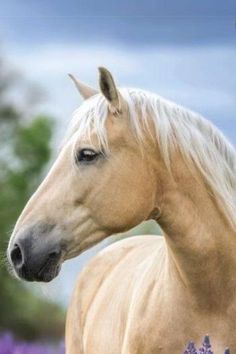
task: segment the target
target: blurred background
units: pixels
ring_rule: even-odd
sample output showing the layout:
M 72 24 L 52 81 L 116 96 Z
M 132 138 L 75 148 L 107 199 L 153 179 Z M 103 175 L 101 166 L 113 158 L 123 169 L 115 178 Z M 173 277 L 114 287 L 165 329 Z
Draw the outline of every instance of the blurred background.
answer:
M 110 69 L 119 85 L 146 89 L 157 93 L 199 112 L 216 124 L 235 145 L 236 138 L 236 1 L 207 1 L 190 2 L 186 0 L 167 2 L 159 0 L 119 0 L 93 0 L 24 1 L 10 0 L 1 3 L 0 16 L 0 250 L 1 254 L 0 269 L 0 354 L 22 353 L 26 354 L 51 353 L 63 353 L 63 345 L 58 344 L 63 340 L 65 312 L 76 278 L 84 264 L 100 249 L 118 238 L 133 234 L 150 233 L 157 234 L 161 232 L 153 222 L 145 223 L 126 234 L 110 238 L 77 258 L 66 263 L 57 279 L 48 285 L 26 284 L 12 278 L 8 272 L 5 260 L 5 252 L 8 240 L 15 222 L 26 202 L 43 178 L 55 158 L 66 127 L 74 111 L 82 101 L 67 76 L 68 71 L 92 86 L 97 86 L 97 67 L 101 65 Z

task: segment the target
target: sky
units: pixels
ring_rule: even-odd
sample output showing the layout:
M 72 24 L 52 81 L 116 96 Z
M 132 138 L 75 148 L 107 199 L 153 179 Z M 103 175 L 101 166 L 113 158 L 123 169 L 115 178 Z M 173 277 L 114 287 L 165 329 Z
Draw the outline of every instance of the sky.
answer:
M 180 0 L 176 1 L 144 0 L 120 1 L 108 0 L 90 1 L 92 0 L 23 1 L 10 0 L 2 3 L 0 13 L 0 41 L 2 51 L 7 60 L 29 80 L 40 85 L 48 95 L 41 103 L 39 109 L 54 116 L 57 123 L 57 143 L 59 143 L 73 111 L 82 102 L 67 75 L 70 71 L 80 79 L 97 88 L 98 73 L 97 66 L 106 66 L 113 74 L 118 85 L 126 87 L 139 87 L 159 94 L 200 113 L 217 125 L 235 146 L 236 144 L 236 1 L 198 1 Z M 102 245 L 66 264 L 60 276 L 53 284 L 42 290 L 52 296 L 60 287 L 60 299 L 67 303 L 76 275 L 87 261 Z

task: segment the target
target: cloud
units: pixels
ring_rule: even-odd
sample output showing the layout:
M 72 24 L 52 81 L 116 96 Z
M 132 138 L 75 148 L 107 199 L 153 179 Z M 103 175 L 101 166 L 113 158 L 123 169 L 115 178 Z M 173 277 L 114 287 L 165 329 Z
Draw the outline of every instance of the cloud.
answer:
M 62 118 L 63 113 L 67 113 L 70 106 L 72 111 L 77 104 L 78 100 L 66 75 L 69 72 L 73 72 L 80 78 L 93 86 L 97 86 L 97 66 L 106 66 L 112 71 L 118 82 L 125 86 L 136 86 L 158 93 L 205 114 L 234 110 L 235 104 L 236 79 L 232 73 L 236 65 L 236 47 L 221 47 L 217 46 L 205 47 L 170 47 L 162 46 L 139 49 L 110 46 L 98 46 L 94 44 L 71 44 L 57 45 L 53 44 L 25 47 L 10 47 L 7 51 L 9 57 L 15 66 L 31 79 L 37 81 L 50 92 L 50 100 L 47 105 L 51 111 Z

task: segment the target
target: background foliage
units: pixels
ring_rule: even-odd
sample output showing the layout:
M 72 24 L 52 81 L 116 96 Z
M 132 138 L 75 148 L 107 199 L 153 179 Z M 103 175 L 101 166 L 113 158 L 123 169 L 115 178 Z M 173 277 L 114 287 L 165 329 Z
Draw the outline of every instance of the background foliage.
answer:
M 19 336 L 28 339 L 43 337 L 52 338 L 61 336 L 63 332 L 64 313 L 58 305 L 49 301 L 43 300 L 33 293 L 21 282 L 12 278 L 7 269 L 6 262 L 4 261 L 6 249 L 10 234 L 16 220 L 28 199 L 39 183 L 45 166 L 51 157 L 51 142 L 53 126 L 53 120 L 46 116 L 30 116 L 29 103 L 25 102 L 20 106 L 15 104 L 12 92 L 15 87 L 21 92 L 21 101 L 24 95 L 21 84 L 22 80 L 9 69 L 4 61 L 0 59 L 0 249 L 2 253 L 0 271 L 1 286 L 0 291 L 0 331 L 11 330 Z

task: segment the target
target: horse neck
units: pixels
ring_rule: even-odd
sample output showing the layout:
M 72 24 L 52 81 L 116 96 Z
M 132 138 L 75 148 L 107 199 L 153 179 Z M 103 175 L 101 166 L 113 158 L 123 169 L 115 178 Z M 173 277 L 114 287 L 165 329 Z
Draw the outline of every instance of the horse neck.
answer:
M 181 280 L 192 292 L 199 303 L 206 301 L 209 308 L 209 296 L 212 298 L 211 305 L 219 307 L 219 304 L 223 304 L 236 291 L 236 234 L 222 213 L 214 198 L 207 190 L 206 184 L 200 174 L 195 178 L 183 161 L 181 157 L 176 154 L 172 164 L 172 177 L 163 166 L 160 169 L 160 163 L 157 172 L 158 178 L 157 199 L 161 212 L 158 222 L 164 231 L 170 263 L 170 267 L 175 268 L 177 270 Z

